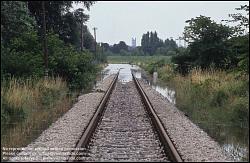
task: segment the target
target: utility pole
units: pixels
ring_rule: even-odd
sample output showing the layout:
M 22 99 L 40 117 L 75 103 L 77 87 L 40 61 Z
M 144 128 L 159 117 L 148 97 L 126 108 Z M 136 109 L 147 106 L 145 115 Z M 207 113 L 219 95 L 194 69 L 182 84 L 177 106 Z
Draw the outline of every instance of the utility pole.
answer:
M 48 54 L 47 43 L 46 30 L 46 26 L 45 11 L 45 3 L 43 0 L 42 2 L 43 18 L 43 40 L 44 44 L 43 47 L 44 55 L 45 71 L 45 79 L 49 78 L 48 77 Z
M 95 59 L 97 59 L 97 47 L 96 36 L 96 32 L 97 28 L 95 27 L 93 28 L 94 32 L 95 44 Z

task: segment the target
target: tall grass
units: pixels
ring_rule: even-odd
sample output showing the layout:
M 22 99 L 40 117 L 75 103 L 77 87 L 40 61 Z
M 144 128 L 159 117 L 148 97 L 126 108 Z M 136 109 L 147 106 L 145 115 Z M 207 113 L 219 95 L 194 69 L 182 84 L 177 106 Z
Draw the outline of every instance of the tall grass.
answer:
M 172 77 L 169 83 L 176 91 L 176 103 L 178 108 L 182 110 L 196 122 L 212 125 L 210 124 L 241 125 L 248 127 L 249 119 L 249 76 L 244 76 L 238 77 L 232 73 L 228 73 L 224 71 L 212 69 L 202 70 L 199 68 L 195 68 L 186 76 L 176 75 Z
M 24 80 L 18 79 L 13 78 L 8 80 L 4 79 L 1 82 L 1 143 L 1 147 L 22 147 L 27 145 L 39 135 L 45 129 L 53 122 L 70 108 L 72 101 L 74 98 L 74 94 L 69 94 L 69 91 L 65 81 L 58 77 L 53 77 L 46 80 L 44 79 L 28 79 Z

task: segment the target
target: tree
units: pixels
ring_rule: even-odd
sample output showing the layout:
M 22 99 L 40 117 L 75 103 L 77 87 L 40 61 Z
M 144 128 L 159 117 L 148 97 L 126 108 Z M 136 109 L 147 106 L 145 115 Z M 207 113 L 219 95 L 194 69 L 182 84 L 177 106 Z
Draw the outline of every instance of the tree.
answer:
M 128 47 L 124 41 L 120 41 L 118 44 L 114 44 L 111 50 L 112 50 L 113 53 L 120 53 L 121 50 L 128 51 Z
M 235 31 L 237 35 L 244 35 L 244 32 L 246 32 L 246 34 L 249 34 L 249 7 L 248 5 L 244 5 L 237 8 L 235 9 L 238 10 L 242 10 L 246 12 L 246 14 L 244 15 L 241 13 L 229 14 L 229 18 L 230 17 L 234 18 L 230 20 L 222 20 L 227 22 L 229 22 L 227 23 L 232 22 L 239 22 L 239 24 L 235 26 Z
M 87 21 L 89 18 L 90 17 L 82 12 L 85 11 L 81 8 L 78 9 L 74 12 L 76 13 L 74 13 L 77 20 L 80 24 L 81 28 L 81 44 L 80 48 L 81 46 L 81 51 L 83 51 L 83 46 L 84 48 L 83 43 L 83 26 L 84 24 L 83 23 Z
M 141 47 L 144 53 L 146 54 L 150 52 L 149 48 L 150 50 L 150 40 L 149 42 L 150 38 L 149 33 L 148 31 L 147 33 L 142 35 L 141 43 Z
M 66 32 L 69 28 L 70 24 L 69 23 L 73 21 L 73 22 L 78 20 L 76 19 L 71 16 L 67 15 L 72 7 L 73 1 L 46 1 L 44 2 L 47 18 L 46 16 L 46 20 L 47 30 L 49 31 L 53 30 L 56 34 L 59 34 L 60 39 L 64 40 L 68 40 L 67 35 L 65 37 L 65 30 Z M 28 1 L 28 7 L 30 12 L 32 16 L 34 16 L 36 21 L 39 28 L 38 29 L 40 36 L 41 34 L 43 16 L 42 13 L 43 13 L 42 9 L 42 5 L 41 1 Z M 94 1 L 75 1 L 75 3 L 79 3 L 83 4 L 83 7 L 88 9 L 89 11 L 89 7 L 95 3 Z M 65 15 L 69 16 L 65 20 Z M 73 30 L 70 32 L 74 32 Z M 67 24 L 69 25 L 64 25 Z
M 143 34 L 141 41 L 141 46 L 145 54 L 147 54 L 147 53 L 151 55 L 155 54 L 157 49 L 164 46 L 164 42 L 157 36 L 157 32 L 156 31 L 154 32 L 150 31 L 152 32 L 148 32 L 145 34 Z
M 11 39 L 21 36 L 22 33 L 28 31 L 30 31 L 34 29 L 35 21 L 35 19 L 29 15 L 29 12 L 25 2 L 17 1 L 1 1 L 1 40 L 5 45 L 9 43 Z
M 42 63 L 41 46 L 38 40 L 38 37 L 36 31 L 35 19 L 29 15 L 29 12 L 25 2 L 13 1 L 1 1 L 1 42 L 2 40 L 1 49 L 1 67 L 3 74 L 10 76 L 14 75 L 19 77 L 22 76 L 24 77 L 33 75 L 40 76 L 41 74 Z
M 105 50 L 103 51 L 107 51 L 111 48 L 110 47 L 108 43 L 101 43 L 101 47 Z
M 229 53 L 229 49 L 225 47 L 227 47 L 226 42 L 233 33 L 232 28 L 222 24 L 218 24 L 210 19 L 210 17 L 200 16 L 187 21 L 185 22 L 189 24 L 184 28 L 184 36 L 185 40 L 189 43 L 189 50 L 188 57 L 181 55 L 174 59 L 174 61 L 181 60 L 185 61 L 185 57 L 188 61 L 192 60 L 192 66 L 199 66 L 202 68 L 208 68 L 212 63 L 215 67 L 220 68 L 226 68 L 227 66 L 228 60 L 231 60 Z M 183 59 L 176 59 L 179 57 L 183 57 Z
M 76 19 L 74 13 L 75 12 L 69 12 L 62 16 L 62 21 L 64 22 L 61 27 L 63 29 L 65 29 L 61 31 L 61 35 L 64 37 L 59 37 L 67 44 L 72 44 L 76 46 L 76 47 L 80 47 L 80 29 L 79 24 Z
M 83 25 L 83 46 L 87 49 L 88 49 L 93 52 L 95 47 L 94 48 L 95 44 L 95 40 L 91 33 L 90 32 L 86 25 Z
M 249 6 L 247 5 L 243 5 L 245 6 L 240 6 L 240 8 L 236 8 L 236 10 L 242 10 L 246 13 L 243 15 L 242 13 L 230 14 L 228 15 L 234 19 L 229 20 L 225 20 L 223 21 L 230 22 L 239 22 L 239 24 L 235 26 L 235 32 L 234 37 L 229 40 L 229 42 L 231 46 L 232 51 L 235 51 L 235 57 L 237 61 L 238 67 L 241 72 L 249 73 Z

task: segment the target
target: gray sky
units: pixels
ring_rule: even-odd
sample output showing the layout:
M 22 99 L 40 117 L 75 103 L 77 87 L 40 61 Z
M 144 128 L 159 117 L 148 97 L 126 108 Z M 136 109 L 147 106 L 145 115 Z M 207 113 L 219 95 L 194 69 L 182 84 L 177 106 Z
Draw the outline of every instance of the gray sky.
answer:
M 159 1 L 155 2 L 145 1 L 100 1 L 91 6 L 90 11 L 85 12 L 91 16 L 87 24 L 89 30 L 93 35 L 93 27 L 97 27 L 97 42 L 106 42 L 112 45 L 122 40 L 126 42 L 127 45 L 131 45 L 131 41 L 132 37 L 136 37 L 137 45 L 141 45 L 141 40 L 142 34 L 148 31 L 155 31 L 158 33 L 158 37 L 164 40 L 171 37 L 175 39 L 182 35 L 186 20 L 202 15 L 211 17 L 211 19 L 219 23 L 223 19 L 229 19 L 228 14 L 238 12 L 235 8 L 245 4 L 249 5 L 249 1 L 219 1 L 215 2 L 183 1 Z M 78 6 L 73 7 L 78 9 Z

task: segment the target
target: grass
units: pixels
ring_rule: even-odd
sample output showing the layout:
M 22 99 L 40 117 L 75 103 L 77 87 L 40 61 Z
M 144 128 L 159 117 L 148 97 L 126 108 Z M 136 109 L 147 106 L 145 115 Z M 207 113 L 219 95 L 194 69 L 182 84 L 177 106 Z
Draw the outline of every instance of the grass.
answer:
M 244 76 L 238 77 L 232 73 L 228 73 L 224 71 L 212 69 L 202 70 L 198 68 L 194 68 L 187 76 L 174 75 L 167 81 L 169 85 L 175 89 L 176 93 L 176 101 L 177 107 L 183 111 L 194 121 L 198 123 L 209 124 L 230 124 L 248 127 L 249 119 L 249 85 L 249 81 L 248 76 Z M 161 79 L 166 80 L 160 76 L 162 75 L 159 75 Z
M 202 128 L 212 137 L 222 144 L 232 143 L 247 150 L 250 150 L 247 146 L 249 138 L 248 131 L 249 133 L 249 76 L 238 76 L 233 73 L 229 73 L 221 70 L 209 69 L 203 71 L 197 67 L 191 71 L 187 76 L 173 75 L 171 79 L 167 81 L 169 86 L 173 87 L 176 92 L 176 106 L 186 114 L 191 120 Z M 231 151 L 236 157 L 242 161 L 246 161 L 249 160 L 247 152 L 243 154 L 236 151 L 237 147 Z
M 108 63 L 129 63 L 136 64 L 142 66 L 148 64 L 152 62 L 156 62 L 160 60 L 164 60 L 167 63 L 169 63 L 171 58 L 170 56 L 107 56 L 107 59 Z
M 56 120 L 71 107 L 75 94 L 69 94 L 69 90 L 67 86 L 65 81 L 58 77 L 46 79 L 33 79 L 19 80 L 14 78 L 6 80 L 2 80 L 1 87 L 1 147 L 23 147 L 27 145 L 45 130 L 50 124 Z

